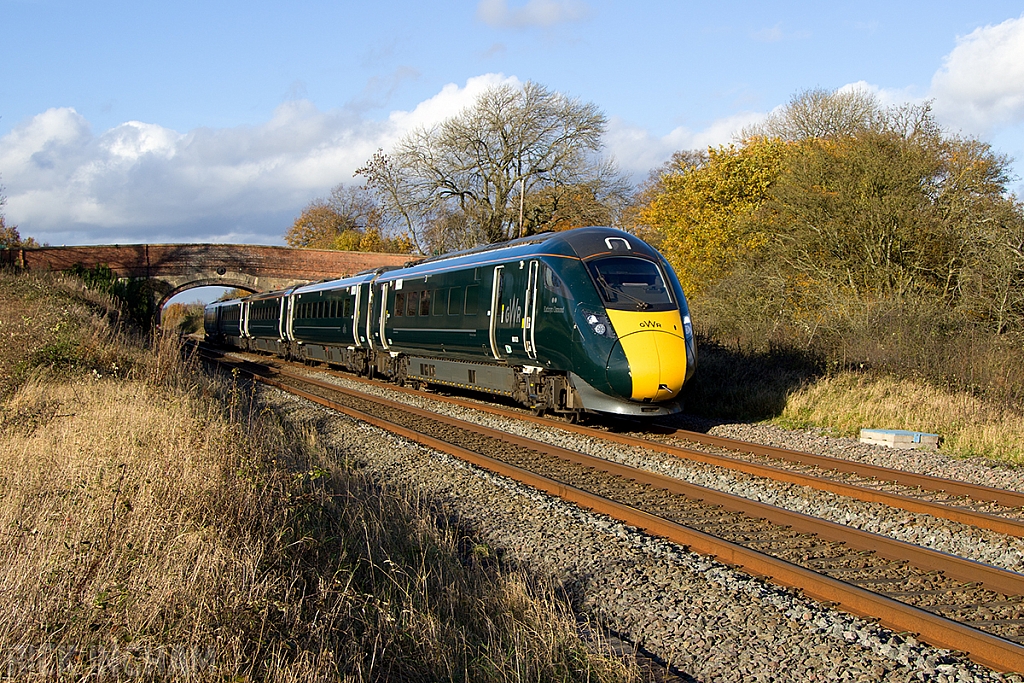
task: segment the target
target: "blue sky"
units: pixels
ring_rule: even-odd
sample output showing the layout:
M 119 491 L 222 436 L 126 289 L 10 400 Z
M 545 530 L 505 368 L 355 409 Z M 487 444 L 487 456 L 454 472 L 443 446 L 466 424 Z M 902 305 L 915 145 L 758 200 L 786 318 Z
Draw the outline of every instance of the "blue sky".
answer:
M 454 115 L 490 84 L 531 80 L 598 105 L 610 119 L 605 151 L 638 181 L 676 150 L 728 143 L 742 126 L 755 122 L 803 89 L 861 84 L 887 102 L 933 100 L 937 117 L 948 129 L 980 137 L 1004 153 L 1024 162 L 1024 16 L 1020 2 L 979 2 L 724 3 L 588 0 L 467 0 L 460 2 L 180 2 L 176 3 L 0 0 L 0 181 L 5 186 L 7 219 L 25 234 L 55 244 L 205 241 L 282 243 L 282 235 L 307 202 L 343 182 L 379 147 L 386 149 L 409 130 Z M 1019 177 L 1012 185 L 1019 195 L 1024 188 Z

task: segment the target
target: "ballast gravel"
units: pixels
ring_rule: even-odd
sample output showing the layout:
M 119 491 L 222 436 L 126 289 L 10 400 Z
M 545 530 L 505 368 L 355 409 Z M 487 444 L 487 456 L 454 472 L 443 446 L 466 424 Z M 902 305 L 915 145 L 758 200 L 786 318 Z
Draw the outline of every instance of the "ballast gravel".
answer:
M 607 628 L 636 643 L 685 674 L 702 681 L 1023 681 L 1019 676 L 1005 676 L 972 663 L 957 654 L 928 647 L 913 639 L 829 608 L 673 544 L 646 535 L 613 520 L 583 510 L 523 486 L 273 389 L 262 389 L 260 395 L 286 419 L 314 424 L 329 447 L 339 455 L 356 459 L 382 480 L 414 486 L 476 529 L 481 540 L 521 564 L 562 582 L 579 601 L 579 607 L 597 618 Z
M 949 520 L 892 508 L 882 503 L 863 502 L 805 486 L 777 481 L 636 448 L 625 446 L 441 402 L 426 394 L 409 394 L 379 387 L 368 386 L 334 374 L 314 373 L 318 379 L 547 443 L 676 478 L 691 483 L 976 561 L 1024 573 L 1024 539 L 982 529 Z M 1001 476 L 1011 481 L 1019 474 L 1016 470 L 993 468 L 980 463 L 952 459 L 939 453 L 896 451 L 882 447 L 865 445 L 850 439 L 840 439 L 784 430 L 764 425 L 722 425 L 710 431 L 717 435 L 776 446 L 851 459 L 930 474 L 925 468 L 930 462 L 941 476 L 990 485 Z M 903 460 L 917 464 L 921 470 L 901 467 Z

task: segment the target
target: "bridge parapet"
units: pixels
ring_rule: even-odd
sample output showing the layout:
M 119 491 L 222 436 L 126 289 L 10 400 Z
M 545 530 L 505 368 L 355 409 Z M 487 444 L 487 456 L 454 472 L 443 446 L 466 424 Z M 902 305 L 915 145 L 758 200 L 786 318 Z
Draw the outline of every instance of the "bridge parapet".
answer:
M 175 294 L 199 286 L 216 286 L 235 287 L 257 292 L 278 289 L 314 281 L 348 276 L 360 271 L 385 266 L 399 266 L 416 257 L 410 255 L 304 249 L 257 245 L 199 244 L 141 244 L 51 247 L 0 250 L 0 264 L 33 271 L 64 271 L 79 266 L 88 268 L 105 265 L 118 277 L 151 279 L 160 297 L 160 305 Z

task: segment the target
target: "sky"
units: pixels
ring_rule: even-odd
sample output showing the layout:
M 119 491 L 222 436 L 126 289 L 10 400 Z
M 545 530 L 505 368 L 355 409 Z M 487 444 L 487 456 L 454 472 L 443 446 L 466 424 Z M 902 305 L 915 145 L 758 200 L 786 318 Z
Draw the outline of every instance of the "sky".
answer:
M 1024 12 L 1019 1 L 930 2 L 703 2 L 647 0 L 410 0 L 346 1 L 181 0 L 172 3 L 72 0 L 0 0 L 0 173 L 6 219 L 25 235 L 50 244 L 209 242 L 277 244 L 305 205 L 340 183 L 358 182 L 353 174 L 378 148 L 386 151 L 408 132 L 455 115 L 491 84 L 532 82 L 597 105 L 609 119 L 604 151 L 637 183 L 678 150 L 721 145 L 807 88 L 866 87 L 886 103 L 931 101 L 938 121 L 950 132 L 980 138 L 1014 160 L 1011 190 L 1024 197 Z

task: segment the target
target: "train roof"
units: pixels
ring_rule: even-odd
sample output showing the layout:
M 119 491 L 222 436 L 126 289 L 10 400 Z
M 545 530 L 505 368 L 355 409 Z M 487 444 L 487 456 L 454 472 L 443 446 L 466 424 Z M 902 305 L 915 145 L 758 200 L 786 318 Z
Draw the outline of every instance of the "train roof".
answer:
M 543 255 L 584 260 L 604 255 L 632 254 L 658 260 L 657 252 L 639 238 L 623 231 L 608 227 L 587 227 L 559 232 L 550 232 L 425 259 L 402 269 L 383 273 L 380 277 L 381 282 L 421 276 L 450 270 L 487 265 Z
M 331 291 L 356 285 L 372 281 L 377 274 L 379 269 L 377 270 L 364 271 L 358 274 L 348 277 L 317 282 L 295 288 L 292 293 L 296 295 L 316 292 Z

